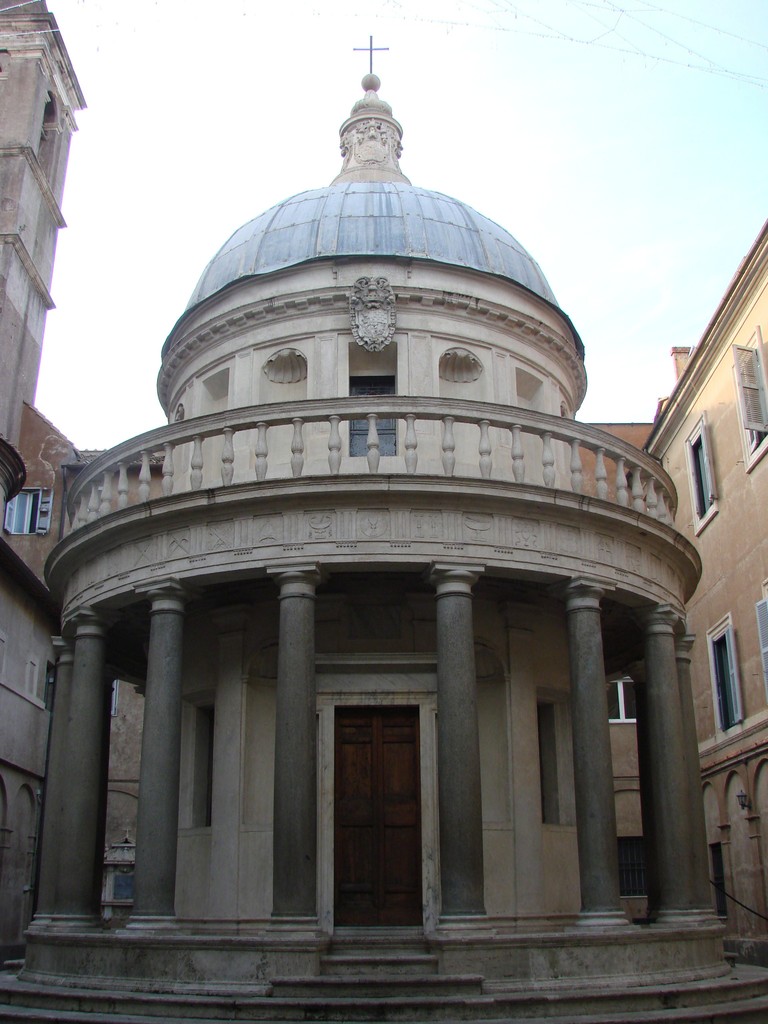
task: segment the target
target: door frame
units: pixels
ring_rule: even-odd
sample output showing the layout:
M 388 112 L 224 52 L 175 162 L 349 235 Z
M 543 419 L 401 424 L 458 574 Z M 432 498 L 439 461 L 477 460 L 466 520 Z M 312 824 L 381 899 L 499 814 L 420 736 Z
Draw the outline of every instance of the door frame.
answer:
M 337 707 L 417 707 L 419 711 L 419 760 L 420 766 L 423 926 L 425 932 L 434 932 L 439 916 L 438 881 L 439 844 L 437 822 L 436 717 L 436 660 L 434 655 L 355 655 L 318 655 L 316 665 L 317 679 L 318 749 L 318 917 L 321 930 L 330 935 L 334 929 L 334 859 L 335 713 Z

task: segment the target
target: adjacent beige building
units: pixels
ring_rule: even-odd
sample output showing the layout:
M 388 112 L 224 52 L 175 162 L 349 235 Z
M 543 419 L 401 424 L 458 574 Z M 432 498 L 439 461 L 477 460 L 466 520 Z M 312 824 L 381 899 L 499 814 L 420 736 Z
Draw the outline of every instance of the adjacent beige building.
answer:
M 742 955 L 767 962 L 768 839 L 764 825 L 768 809 L 768 432 L 768 223 L 738 269 L 699 343 L 692 351 L 674 350 L 681 372 L 675 388 L 656 419 L 647 447 L 676 482 L 679 502 L 676 523 L 701 553 L 703 576 L 686 609 L 688 629 L 697 636 L 691 654 L 711 875 L 719 888 L 713 895 L 735 947 Z

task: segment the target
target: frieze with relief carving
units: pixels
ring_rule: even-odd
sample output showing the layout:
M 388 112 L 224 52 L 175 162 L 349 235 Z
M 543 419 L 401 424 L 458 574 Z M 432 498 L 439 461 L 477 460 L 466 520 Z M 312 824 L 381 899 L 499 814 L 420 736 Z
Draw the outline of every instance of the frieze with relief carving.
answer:
M 370 352 L 380 351 L 392 341 L 396 327 L 395 295 L 386 277 L 361 277 L 353 285 L 349 300 L 351 330 L 356 342 Z
M 602 529 L 578 528 L 540 516 L 536 518 L 467 508 L 406 507 L 392 508 L 381 505 L 355 505 L 324 508 L 319 504 L 307 510 L 276 511 L 217 519 L 155 533 L 154 537 L 137 537 L 79 565 L 67 578 L 65 605 L 68 609 L 95 601 L 113 601 L 119 593 L 127 593 L 163 572 L 204 585 L 208 574 L 220 580 L 223 573 L 258 572 L 268 565 L 309 553 L 329 566 L 355 558 L 375 544 L 385 559 L 388 552 L 409 558 L 419 565 L 448 550 L 483 561 L 492 575 L 494 567 L 503 573 L 524 571 L 568 576 L 578 572 L 595 575 L 653 599 L 679 602 L 687 584 L 681 563 L 664 557 L 652 537 L 647 545 L 618 533 L 615 537 Z

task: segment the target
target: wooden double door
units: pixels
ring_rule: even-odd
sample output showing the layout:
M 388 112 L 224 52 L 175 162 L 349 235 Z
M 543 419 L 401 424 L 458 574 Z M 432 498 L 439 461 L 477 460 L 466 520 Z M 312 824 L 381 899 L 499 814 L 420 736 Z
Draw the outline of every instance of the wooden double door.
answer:
M 417 707 L 337 708 L 335 722 L 334 885 L 335 925 L 378 926 L 417 925 L 422 924 L 422 874 L 419 748 L 419 716 Z

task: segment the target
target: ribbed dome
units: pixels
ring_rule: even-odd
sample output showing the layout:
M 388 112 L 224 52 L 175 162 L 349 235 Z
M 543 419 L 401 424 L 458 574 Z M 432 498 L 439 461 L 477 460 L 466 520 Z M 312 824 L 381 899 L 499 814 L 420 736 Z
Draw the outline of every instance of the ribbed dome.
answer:
M 393 181 L 349 181 L 305 192 L 277 204 L 236 231 L 208 264 L 190 300 L 188 309 L 234 282 L 247 277 L 265 274 L 316 259 L 340 256 L 391 256 L 431 260 L 504 277 L 521 285 L 555 305 L 556 300 L 537 263 L 506 230 L 460 201 L 436 192 Z

